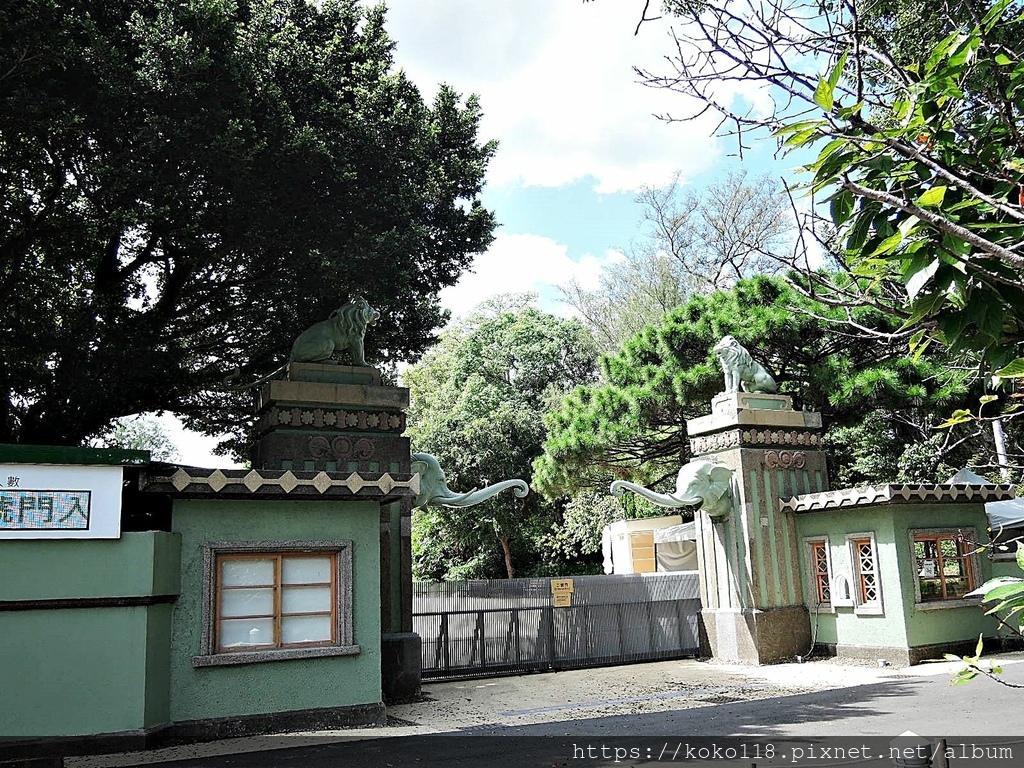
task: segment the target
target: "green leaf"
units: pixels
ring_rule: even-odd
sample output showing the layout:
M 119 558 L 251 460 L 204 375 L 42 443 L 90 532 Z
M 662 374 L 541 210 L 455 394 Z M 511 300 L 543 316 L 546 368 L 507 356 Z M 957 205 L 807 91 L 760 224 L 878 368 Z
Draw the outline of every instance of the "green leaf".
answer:
M 980 404 L 983 405 L 997 400 L 1000 398 L 996 395 L 985 395 L 979 398 Z
M 1018 541 L 1018 549 L 1016 555 L 1016 562 L 1018 567 L 1024 570 L 1024 541 Z
M 936 259 L 910 276 L 905 282 L 907 294 L 910 301 L 914 301 L 922 289 L 935 274 L 939 267 L 940 261 Z
M 814 102 L 826 112 L 830 112 L 834 104 L 834 88 L 827 79 L 821 79 L 814 93 L 813 98 Z
M 1004 378 L 1019 378 L 1024 377 L 1024 358 L 1017 358 L 1003 368 L 995 372 L 995 375 Z
M 1013 0 L 997 0 L 982 19 L 981 24 L 982 28 L 986 31 L 990 31 L 1000 20 L 1007 8 Z
M 884 239 L 874 251 L 869 255 L 874 256 L 886 255 L 893 252 L 902 242 L 904 238 L 903 232 L 899 231 L 894 234 Z
M 978 676 L 978 672 L 973 670 L 963 670 L 954 677 L 951 682 L 952 685 L 961 685 L 969 682 Z
M 946 186 L 940 185 L 931 187 L 919 197 L 917 203 L 922 207 L 935 207 L 940 206 L 947 190 Z
M 983 634 L 979 636 L 978 641 L 976 647 L 975 658 L 979 658 L 982 654 L 983 650 Z
M 940 429 L 947 428 L 971 421 L 973 419 L 973 415 L 970 411 L 963 409 L 958 409 L 953 412 L 950 418 L 941 424 L 937 425 L 936 429 Z

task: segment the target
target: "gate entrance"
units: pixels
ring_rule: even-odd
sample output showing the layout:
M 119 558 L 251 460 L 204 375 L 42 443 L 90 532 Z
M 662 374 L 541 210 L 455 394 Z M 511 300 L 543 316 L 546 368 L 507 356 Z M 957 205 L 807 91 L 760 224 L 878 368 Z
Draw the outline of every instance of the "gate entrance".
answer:
M 486 675 L 514 674 L 534 670 L 554 670 L 651 660 L 693 657 L 699 652 L 698 618 L 700 613 L 699 576 L 695 571 L 644 576 L 634 575 L 587 576 L 568 579 L 540 578 L 413 584 L 413 628 L 422 641 L 422 678 L 429 679 Z

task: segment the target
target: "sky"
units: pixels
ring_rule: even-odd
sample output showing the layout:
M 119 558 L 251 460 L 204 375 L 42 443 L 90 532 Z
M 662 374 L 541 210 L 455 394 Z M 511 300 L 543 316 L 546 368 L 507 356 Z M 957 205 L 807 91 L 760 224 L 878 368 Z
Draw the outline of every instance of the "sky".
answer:
M 677 171 L 685 184 L 701 187 L 738 169 L 789 177 L 792 161 L 774 159 L 774 143 L 766 140 L 745 153 L 741 164 L 732 141 L 713 137 L 716 120 L 709 116 L 694 122 L 666 122 L 655 115 L 683 115 L 688 108 L 681 95 L 641 85 L 633 66 L 664 73 L 670 70 L 665 58 L 673 49 L 668 18 L 643 24 L 635 35 L 645 0 L 388 0 L 387 29 L 397 44 L 395 60 L 430 101 L 442 82 L 464 95 L 478 94 L 483 113 L 479 139 L 500 142 L 487 173 L 483 201 L 500 223 L 494 242 L 457 284 L 440 292 L 442 304 L 458 318 L 495 293 L 536 291 L 541 309 L 565 316 L 572 310 L 558 300 L 558 286 L 574 279 L 585 287 L 596 287 L 602 270 L 642 235 L 640 206 L 634 201 L 639 188 L 665 186 Z M 199 466 L 229 466 L 225 459 L 210 454 L 215 440 L 185 433 L 170 415 L 162 418 L 178 446 L 182 462 Z M 734 96 L 755 103 L 764 95 L 754 92 Z

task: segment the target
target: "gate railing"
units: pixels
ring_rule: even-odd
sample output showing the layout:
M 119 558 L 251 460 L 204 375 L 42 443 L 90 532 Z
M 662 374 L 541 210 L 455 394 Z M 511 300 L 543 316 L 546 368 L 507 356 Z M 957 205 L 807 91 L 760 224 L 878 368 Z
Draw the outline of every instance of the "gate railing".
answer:
M 549 578 L 413 584 L 413 628 L 422 640 L 422 670 L 424 679 L 487 674 L 509 674 L 541 669 L 559 669 L 691 656 L 698 653 L 699 580 L 695 571 L 643 576 L 626 575 L 573 577 L 569 605 L 556 605 Z

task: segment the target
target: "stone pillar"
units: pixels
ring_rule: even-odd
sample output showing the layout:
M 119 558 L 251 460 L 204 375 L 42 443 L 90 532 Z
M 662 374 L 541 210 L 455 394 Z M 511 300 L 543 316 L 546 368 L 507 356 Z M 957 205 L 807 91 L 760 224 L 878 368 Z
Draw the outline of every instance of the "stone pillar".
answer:
M 409 403 L 408 389 L 382 386 L 379 372 L 372 368 L 292 362 L 288 367 L 288 379 L 269 381 L 258 396 L 256 438 L 252 462 L 255 469 L 359 473 L 363 476 L 385 474 L 409 474 L 410 442 L 402 436 L 406 425 L 405 410 Z
M 404 436 L 409 389 L 383 386 L 379 372 L 372 368 L 308 363 L 289 363 L 286 379 L 269 381 L 260 392 L 257 404 L 257 430 L 252 462 L 254 469 L 338 473 L 342 476 L 358 475 L 355 482 L 382 481 L 382 487 L 390 484 L 385 478 L 410 475 L 410 443 Z M 389 494 L 386 490 L 381 502 L 380 529 L 380 582 L 382 693 L 388 703 L 418 697 L 420 690 L 420 637 L 412 632 L 411 599 L 411 498 L 415 493 Z
M 716 461 L 732 469 L 738 493 L 734 513 L 717 522 L 702 510 L 697 514 L 698 564 L 701 576 L 702 615 L 713 657 L 726 661 L 755 664 L 773 663 L 807 653 L 811 645 L 809 615 L 803 601 L 795 521 L 791 512 L 779 512 L 779 498 L 828 490 L 825 456 L 821 448 L 821 416 L 816 412 L 794 411 L 791 397 L 740 392 L 718 395 L 712 402 L 712 414 L 688 421 L 692 456 Z

